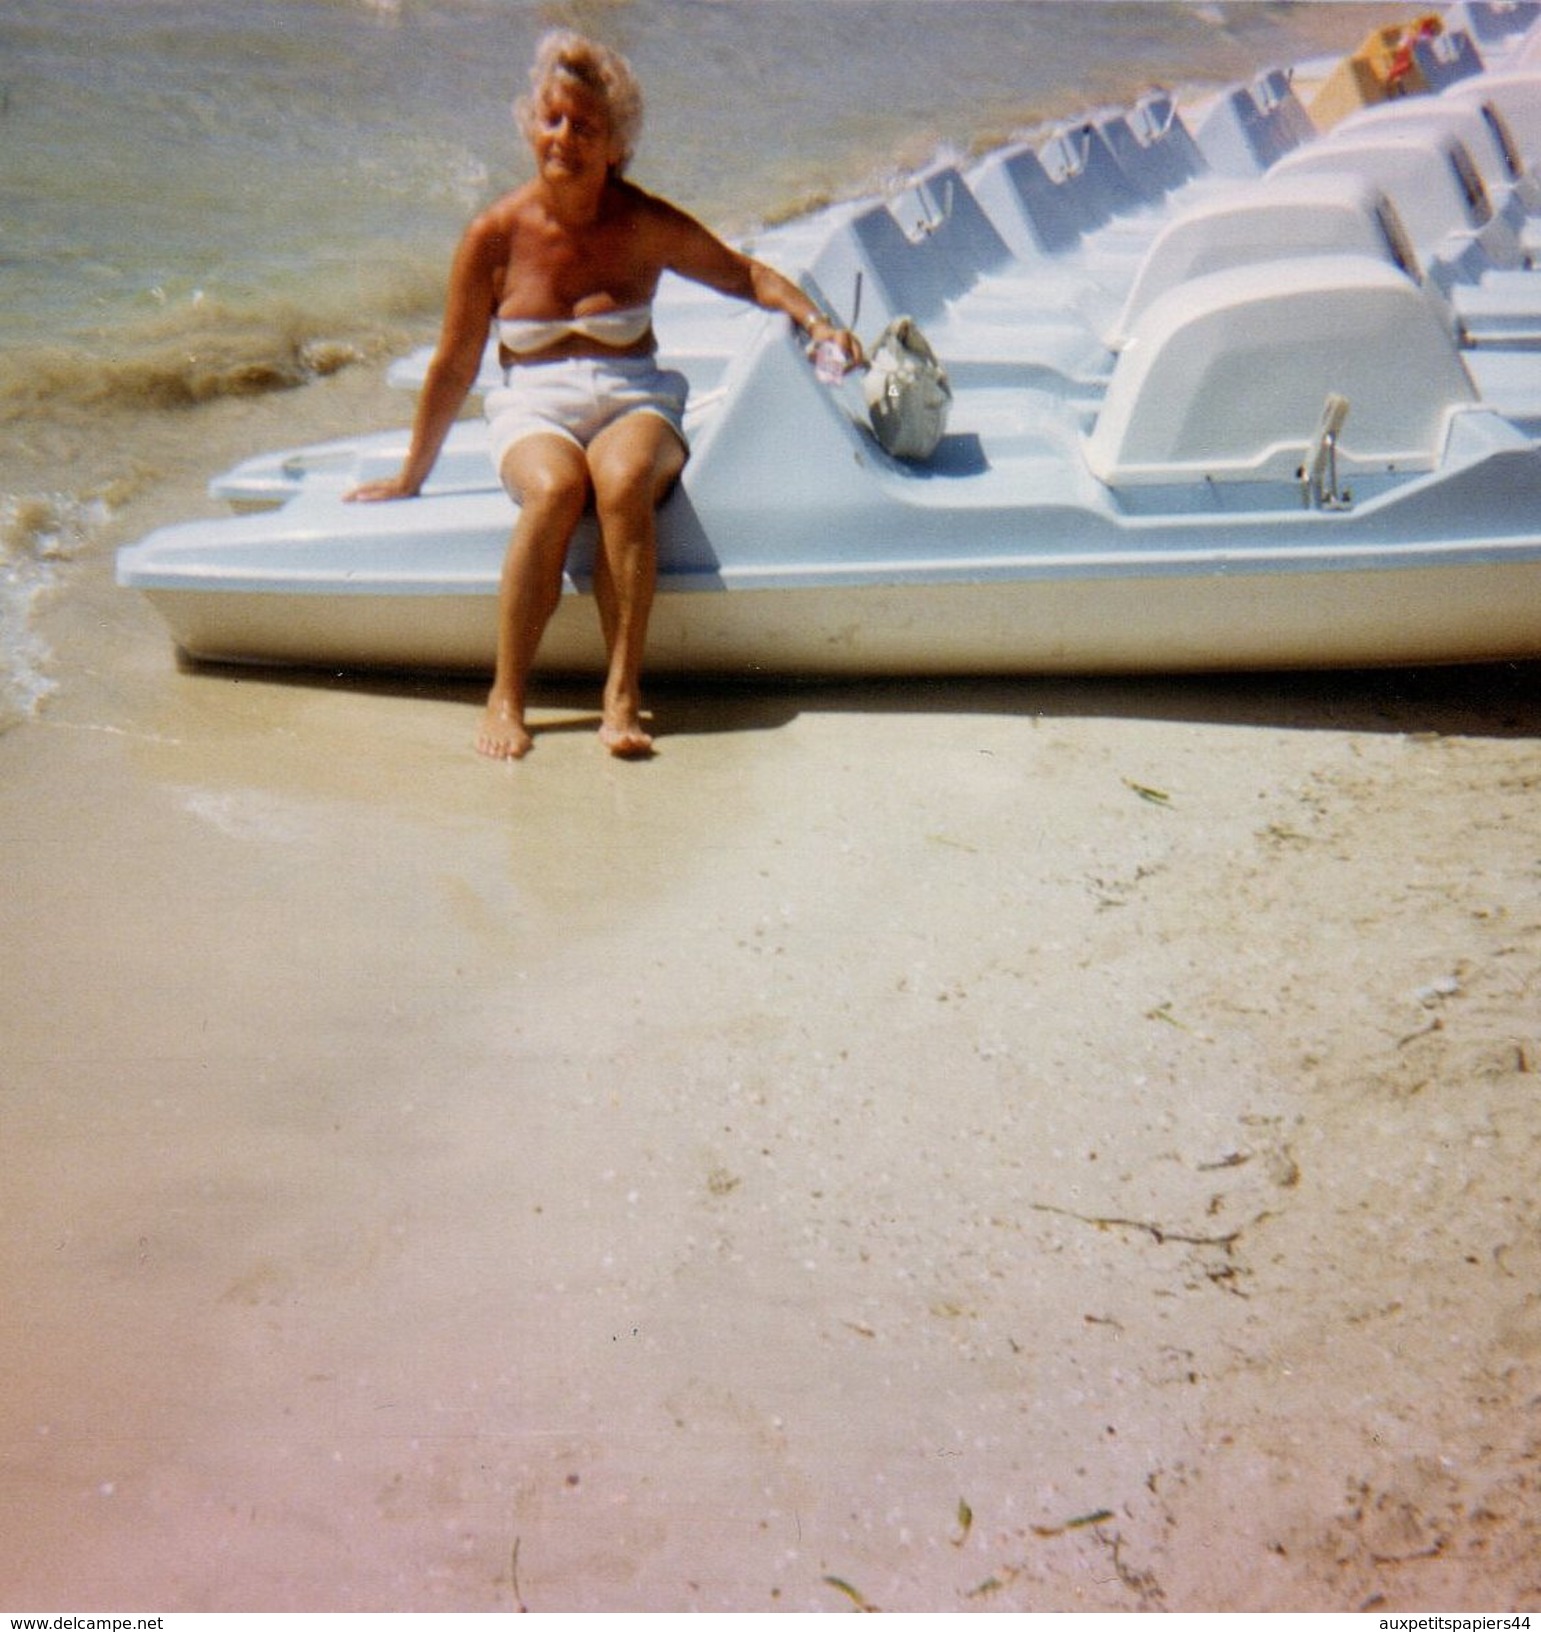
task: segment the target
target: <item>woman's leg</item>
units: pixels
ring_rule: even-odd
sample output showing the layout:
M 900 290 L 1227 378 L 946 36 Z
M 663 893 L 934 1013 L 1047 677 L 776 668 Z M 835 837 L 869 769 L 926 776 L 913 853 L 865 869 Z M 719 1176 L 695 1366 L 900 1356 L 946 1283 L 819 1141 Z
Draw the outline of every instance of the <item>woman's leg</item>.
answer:
M 496 670 L 476 748 L 491 758 L 522 758 L 532 744 L 524 719 L 527 681 L 543 633 L 560 599 L 565 555 L 589 495 L 588 468 L 582 448 L 561 436 L 540 434 L 521 439 L 508 450 L 501 467 L 503 483 L 520 507 L 501 577 Z
M 637 412 L 622 417 L 596 436 L 589 448 L 589 464 L 599 521 L 600 543 L 595 565 L 595 590 L 609 661 L 599 736 L 611 753 L 621 757 L 645 756 L 653 743 L 641 722 L 641 668 L 656 579 L 656 509 L 681 474 L 687 454 L 675 430 L 658 414 Z

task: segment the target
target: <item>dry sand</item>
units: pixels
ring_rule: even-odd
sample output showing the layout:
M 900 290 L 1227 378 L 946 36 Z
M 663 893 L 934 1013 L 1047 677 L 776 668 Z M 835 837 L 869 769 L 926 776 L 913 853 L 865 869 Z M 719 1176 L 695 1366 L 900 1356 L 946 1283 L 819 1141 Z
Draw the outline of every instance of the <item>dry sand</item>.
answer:
M 658 692 L 656 760 L 614 765 L 595 746 L 590 697 L 545 693 L 535 754 L 512 769 L 475 758 L 476 689 L 180 673 L 150 612 L 110 587 L 106 557 L 83 565 L 46 626 L 65 685 L 37 719 L 0 738 L 4 857 L 4 1330 L 0 1337 L 0 1604 L 77 1610 L 644 1609 L 1541 1609 L 1541 828 L 1537 669 L 1273 679 Z

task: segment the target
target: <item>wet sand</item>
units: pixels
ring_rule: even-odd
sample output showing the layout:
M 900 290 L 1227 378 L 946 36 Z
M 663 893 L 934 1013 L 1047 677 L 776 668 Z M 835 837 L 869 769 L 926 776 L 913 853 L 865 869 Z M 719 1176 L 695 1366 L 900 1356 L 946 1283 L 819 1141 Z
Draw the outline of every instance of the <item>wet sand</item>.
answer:
M 512 768 L 475 757 L 478 687 L 179 671 L 150 612 L 112 588 L 104 550 L 42 619 L 64 684 L 36 719 L 0 737 L 4 939 L 5 1323 L 0 1339 L 0 1599 L 13 1608 L 174 1610 L 1533 1609 L 1541 1606 L 1541 839 L 1537 668 L 1291 678 L 657 691 L 658 757 L 639 766 L 604 756 L 588 692 L 544 691 L 535 752 Z

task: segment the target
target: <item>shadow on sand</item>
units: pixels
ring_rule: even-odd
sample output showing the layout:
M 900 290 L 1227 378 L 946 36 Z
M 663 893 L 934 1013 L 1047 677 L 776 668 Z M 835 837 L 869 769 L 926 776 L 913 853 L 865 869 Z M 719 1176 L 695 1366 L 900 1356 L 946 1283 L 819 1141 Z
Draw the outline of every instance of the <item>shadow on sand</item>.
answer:
M 664 736 L 775 730 L 809 713 L 1009 715 L 1050 719 L 1113 718 L 1297 730 L 1508 738 L 1541 738 L 1541 662 L 1471 666 L 1183 676 L 942 678 L 795 682 L 779 677 L 681 679 L 661 676 L 648 685 L 655 728 Z M 433 701 L 476 708 L 485 696 L 485 678 L 254 668 L 183 662 L 184 673 Z M 597 720 L 597 681 L 542 678 L 530 697 L 533 711 L 573 711 L 574 720 L 542 722 L 542 732 L 591 730 Z

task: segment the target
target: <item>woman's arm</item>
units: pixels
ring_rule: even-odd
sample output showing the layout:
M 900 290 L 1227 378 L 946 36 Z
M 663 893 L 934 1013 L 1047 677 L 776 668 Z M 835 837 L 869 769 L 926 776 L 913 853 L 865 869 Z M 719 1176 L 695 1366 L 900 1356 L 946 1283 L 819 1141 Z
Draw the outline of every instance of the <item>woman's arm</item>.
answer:
M 507 231 L 490 215 L 483 215 L 467 230 L 454 259 L 440 338 L 419 397 L 409 450 L 397 476 L 363 484 L 345 494 L 347 500 L 377 501 L 414 497 L 420 492 L 479 373 L 496 304 L 498 280 L 507 255 Z
M 678 274 L 769 310 L 783 312 L 808 334 L 811 342 L 835 341 L 845 353 L 850 366 L 859 366 L 865 358 L 857 335 L 830 319 L 798 285 L 770 266 L 732 249 L 697 221 L 673 207 L 655 199 L 658 227 L 663 237 L 662 263 Z

